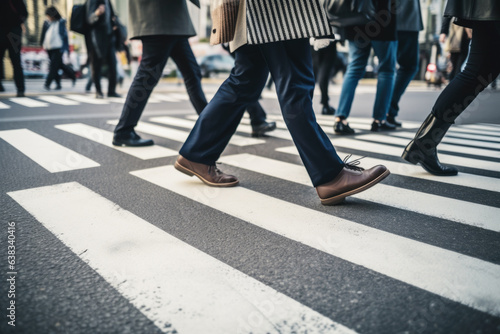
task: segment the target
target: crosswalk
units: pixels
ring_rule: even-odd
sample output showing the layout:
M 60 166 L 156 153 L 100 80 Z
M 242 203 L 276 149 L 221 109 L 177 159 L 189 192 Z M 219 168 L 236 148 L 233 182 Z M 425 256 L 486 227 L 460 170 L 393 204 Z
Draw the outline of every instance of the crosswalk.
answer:
M 28 108 L 46 108 L 56 106 L 95 105 L 108 105 L 114 103 L 124 103 L 126 98 L 116 98 L 96 99 L 93 95 L 71 94 L 64 94 L 62 95 L 40 95 L 25 97 L 17 97 L 6 99 L 0 101 L 0 110 L 6 110 L 19 107 L 20 106 Z M 154 104 L 165 102 L 177 102 L 190 100 L 187 94 L 175 93 L 153 93 L 147 103 Z M 209 93 L 206 97 L 210 97 Z
M 353 267 L 376 273 L 381 281 L 417 289 L 422 294 L 430 294 L 495 319 L 500 318 L 500 264 L 498 260 L 499 248 L 492 250 L 497 256 L 487 257 L 466 247 L 457 247 L 383 227 L 384 223 L 367 214 L 357 215 L 358 210 L 393 212 L 393 221 L 404 225 L 408 216 L 412 224 L 425 226 L 424 231 L 480 234 L 498 240 L 500 229 L 500 127 L 493 124 L 455 126 L 439 148 L 442 162 L 457 165 L 461 172 L 455 177 L 437 177 L 426 173 L 419 167 L 401 162 L 399 156 L 419 124 L 407 123 L 407 128 L 385 135 L 364 132 L 369 120 L 352 118 L 350 123 L 361 132 L 352 138 L 329 136 L 341 157 L 355 151 L 351 159 L 363 156 L 362 166 L 385 164 L 393 175 L 377 186 L 349 198 L 345 206 L 325 208 L 320 205 L 281 116 L 270 116 L 278 122 L 278 129 L 266 138 L 252 138 L 248 117 L 243 119 L 220 162 L 232 172 L 242 174 L 240 186 L 232 188 L 211 188 L 175 170 L 173 164 L 179 148 L 194 124 L 196 117 L 155 116 L 143 119 L 136 129 L 139 133 L 154 137 L 156 145 L 142 148 L 118 147 L 112 145 L 112 129 L 117 120 L 108 119 L 98 123 L 53 123 L 47 136 L 39 129 L 0 130 L 0 149 L 25 165 L 23 169 L 43 167 L 37 173 L 58 174 L 60 183 L 7 191 L 7 195 L 24 209 L 166 334 L 174 329 L 179 333 L 356 333 L 356 326 L 309 303 L 305 303 L 295 294 L 272 286 L 247 270 L 236 268 L 162 229 L 160 225 L 116 203 L 116 199 L 64 172 L 107 168 L 110 156 L 124 166 L 130 164 L 133 168 L 124 168 L 125 177 L 164 196 L 164 201 L 174 200 L 172 196 L 223 216 L 229 227 L 242 221 L 252 232 L 250 239 L 267 232 L 282 240 L 348 263 Z M 84 103 L 68 96 L 62 97 L 40 97 L 38 103 Z M 326 130 L 331 128 L 331 118 L 318 115 L 318 123 Z M 469 196 L 469 192 L 490 198 L 486 203 Z M 78 149 L 72 142 L 84 142 L 87 150 Z M 158 102 L 177 97 L 156 96 Z M 292 191 L 300 200 L 292 200 L 287 191 Z

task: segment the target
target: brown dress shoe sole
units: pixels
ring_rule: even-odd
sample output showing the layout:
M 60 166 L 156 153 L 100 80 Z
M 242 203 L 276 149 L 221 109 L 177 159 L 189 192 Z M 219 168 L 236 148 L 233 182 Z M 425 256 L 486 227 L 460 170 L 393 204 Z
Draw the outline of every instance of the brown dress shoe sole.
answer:
M 319 199 L 321 200 L 321 204 L 326 205 L 333 205 L 341 203 L 346 197 L 356 194 L 370 188 L 378 183 L 384 179 L 390 174 L 390 170 L 386 170 L 386 171 L 376 178 L 370 182 L 360 187 L 344 193 L 329 198 L 323 199 Z
M 236 186 L 239 182 L 239 180 L 227 183 L 214 183 L 207 180 L 203 178 L 203 177 L 187 168 L 181 165 L 176 161 L 174 165 L 175 168 L 179 171 L 189 176 L 195 176 L 199 178 L 202 182 L 210 186 L 217 187 L 231 187 Z

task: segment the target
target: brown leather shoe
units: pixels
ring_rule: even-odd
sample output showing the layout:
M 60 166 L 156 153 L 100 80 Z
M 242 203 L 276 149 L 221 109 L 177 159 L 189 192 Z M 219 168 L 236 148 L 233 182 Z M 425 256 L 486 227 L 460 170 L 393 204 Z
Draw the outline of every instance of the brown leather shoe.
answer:
M 344 168 L 336 178 L 329 182 L 316 187 L 317 192 L 323 205 L 333 205 L 342 202 L 346 197 L 363 191 L 373 186 L 382 180 L 390 174 L 390 172 L 384 165 L 378 165 L 366 170 L 360 167 L 350 165 L 346 164 Z
M 199 163 L 192 162 L 181 156 L 179 156 L 174 166 L 176 169 L 187 175 L 191 176 L 196 175 L 201 181 L 210 186 L 219 187 L 230 187 L 235 186 L 240 182 L 235 176 L 226 174 L 221 171 L 214 165 L 211 166 Z

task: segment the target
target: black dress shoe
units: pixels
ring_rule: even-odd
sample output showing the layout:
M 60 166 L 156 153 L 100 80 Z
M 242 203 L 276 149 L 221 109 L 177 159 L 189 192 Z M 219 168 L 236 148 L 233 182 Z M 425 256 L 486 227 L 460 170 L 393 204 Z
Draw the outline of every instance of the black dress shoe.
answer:
M 113 97 L 120 98 L 123 96 L 119 94 L 118 95 L 115 91 L 115 93 L 108 93 L 107 97 L 108 96 L 109 97 Z
M 104 95 L 102 93 L 96 92 L 96 94 L 95 98 L 98 99 L 103 99 L 104 97 Z
M 386 122 L 376 122 L 374 121 L 371 126 L 371 127 L 370 131 L 374 132 L 387 131 L 395 130 L 396 128 L 397 127 L 393 124 Z
M 340 122 L 335 122 L 333 127 L 336 134 L 343 135 L 351 135 L 355 134 L 355 130 L 351 129 L 348 123 L 344 124 L 341 120 Z
M 252 132 L 251 136 L 254 137 L 259 137 L 264 136 L 265 133 L 272 131 L 276 129 L 276 122 L 265 122 L 257 126 L 252 126 Z
M 386 122 L 390 123 L 396 126 L 397 127 L 401 127 L 402 125 L 402 123 L 397 121 L 395 118 L 395 116 L 390 116 L 388 115 L 386 119 Z
M 118 146 L 140 147 L 143 146 L 150 146 L 154 144 L 153 140 L 149 139 L 143 139 L 133 131 L 128 133 L 122 134 L 115 134 L 113 140 L 113 145 Z
M 20 97 L 25 97 L 25 93 L 23 92 L 17 92 L 17 95 L 15 96 Z
M 55 90 L 61 90 L 62 89 L 61 85 L 57 85 L 55 88 Z
M 322 115 L 334 115 L 336 111 L 335 108 L 331 107 L 332 106 L 325 105 L 324 107 L 323 105 L 322 111 Z

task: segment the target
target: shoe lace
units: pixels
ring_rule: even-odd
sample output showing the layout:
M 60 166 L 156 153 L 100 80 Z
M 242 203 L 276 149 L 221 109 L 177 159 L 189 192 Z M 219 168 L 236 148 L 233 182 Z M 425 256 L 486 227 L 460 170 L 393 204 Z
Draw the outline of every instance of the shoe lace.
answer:
M 216 165 L 210 166 L 211 170 L 213 167 L 213 169 L 217 175 L 220 175 L 224 173 L 217 167 L 218 163 L 220 166 L 221 162 L 216 162 Z
M 362 159 L 366 157 L 361 157 L 354 160 L 350 161 L 350 159 L 352 156 L 352 154 L 349 154 L 343 159 L 344 165 L 345 168 L 357 171 L 362 171 L 365 169 L 359 166 L 360 162 L 361 158 Z

